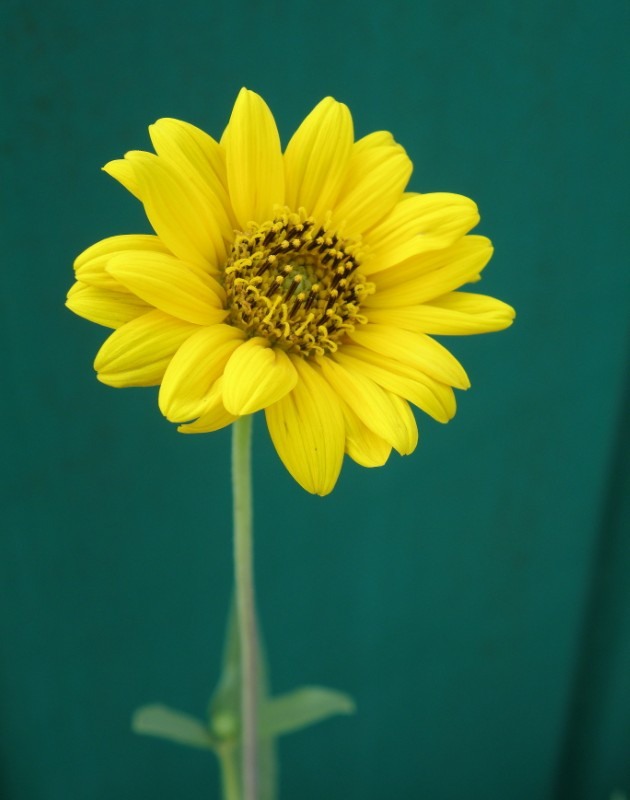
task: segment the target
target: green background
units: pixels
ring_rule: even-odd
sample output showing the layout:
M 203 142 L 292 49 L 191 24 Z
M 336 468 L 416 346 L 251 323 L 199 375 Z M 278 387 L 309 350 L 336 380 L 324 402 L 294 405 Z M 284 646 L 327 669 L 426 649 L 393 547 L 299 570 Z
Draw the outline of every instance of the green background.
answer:
M 628 353 L 627 172 L 623 175 L 622 145 L 627 129 L 622 55 L 629 18 L 627 2 L 330 2 L 45 2 L 2 1 L 2 98 L 2 407 L 3 455 L 0 577 L 0 796 L 9 800 L 218 798 L 216 765 L 211 755 L 132 735 L 128 722 L 135 706 L 159 700 L 201 716 L 217 675 L 231 581 L 229 431 L 185 438 L 161 418 L 153 389 L 115 391 L 95 381 L 91 361 L 106 332 L 62 308 L 75 254 L 103 236 L 148 230 L 140 205 L 98 168 L 129 149 L 148 147 L 147 125 L 160 116 L 181 117 L 219 135 L 241 84 L 262 93 L 275 113 L 284 143 L 312 105 L 328 93 L 350 105 L 358 134 L 391 129 L 414 161 L 413 191 L 456 191 L 475 198 L 497 250 L 480 289 L 515 305 L 520 316 L 508 333 L 448 341 L 474 383 L 448 427 L 419 416 L 422 440 L 415 455 L 369 471 L 348 463 L 332 496 L 309 497 L 289 478 L 270 445 L 262 417 L 255 419 L 256 550 L 259 603 L 277 692 L 311 681 L 349 691 L 358 701 L 357 716 L 332 720 L 281 741 L 283 800 L 463 800 L 607 800 L 614 788 L 630 791 L 630 628 L 629 485 L 626 362 Z

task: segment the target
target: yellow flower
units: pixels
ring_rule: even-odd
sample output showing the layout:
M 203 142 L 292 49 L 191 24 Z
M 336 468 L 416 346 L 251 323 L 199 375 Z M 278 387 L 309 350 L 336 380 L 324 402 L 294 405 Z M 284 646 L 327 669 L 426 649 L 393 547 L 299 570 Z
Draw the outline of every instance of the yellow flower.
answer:
M 345 453 L 367 468 L 384 464 L 393 448 L 402 455 L 413 452 L 419 435 L 409 401 L 441 423 L 453 418 L 456 406 L 453 388 L 467 389 L 470 381 L 460 363 L 431 335 L 470 334 L 500 330 L 512 324 L 513 308 L 493 298 L 454 290 L 478 279 L 493 250 L 486 237 L 466 235 L 480 220 L 474 202 L 457 194 L 405 192 L 413 167 L 404 149 L 386 132 L 376 132 L 355 141 L 349 108 L 328 96 L 307 116 L 282 153 L 275 120 L 261 96 L 242 89 L 220 143 L 191 124 L 163 118 L 149 128 L 156 154 L 134 150 L 103 168 L 142 202 L 155 235 L 120 235 L 100 241 L 82 253 L 75 262 L 76 281 L 66 299 L 70 310 L 92 321 L 114 329 L 94 360 L 99 380 L 114 387 L 159 385 L 160 411 L 184 433 L 206 433 L 228 425 L 238 417 L 264 409 L 271 438 L 289 473 L 309 492 L 325 495 L 335 486 Z

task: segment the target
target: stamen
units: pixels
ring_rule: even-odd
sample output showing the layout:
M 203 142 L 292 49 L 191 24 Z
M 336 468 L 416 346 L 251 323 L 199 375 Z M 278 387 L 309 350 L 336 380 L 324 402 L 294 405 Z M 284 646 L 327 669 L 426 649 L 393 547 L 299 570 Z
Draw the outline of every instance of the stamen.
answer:
M 332 260 L 334 259 L 334 255 L 333 251 L 329 250 L 322 256 L 321 261 L 323 263 L 327 263 Z
M 285 304 L 289 301 L 295 292 L 302 280 L 302 275 L 296 275 L 293 280 L 293 282 L 289 288 L 287 293 L 285 297 Z
M 312 286 L 304 310 L 307 311 L 309 310 L 317 298 L 319 293 L 319 287 L 316 283 L 316 285 Z
M 304 302 L 306 295 L 302 292 L 298 294 L 298 295 L 289 313 L 291 317 L 294 316 L 300 306 Z
M 277 276 L 274 280 L 270 285 L 264 296 L 269 297 L 283 284 L 283 280 L 282 276 Z
M 271 265 L 269 260 L 265 258 L 255 273 L 254 272 L 255 276 L 259 276 L 263 274 Z
M 335 270 L 335 272 L 331 284 L 331 288 L 334 288 L 341 280 L 345 273 L 345 269 L 342 265 Z

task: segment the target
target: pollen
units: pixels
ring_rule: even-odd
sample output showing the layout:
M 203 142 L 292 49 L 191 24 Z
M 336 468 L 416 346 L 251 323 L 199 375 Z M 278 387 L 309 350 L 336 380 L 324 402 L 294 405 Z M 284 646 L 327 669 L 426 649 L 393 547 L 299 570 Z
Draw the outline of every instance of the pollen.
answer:
M 294 213 L 287 210 L 277 214 L 274 219 L 260 224 L 250 223 L 246 231 L 237 233 L 224 272 L 224 285 L 230 310 L 229 323 L 241 329 L 250 337 L 262 337 L 286 351 L 308 357 L 335 352 L 347 334 L 368 320 L 360 312 L 361 304 L 375 289 L 360 273 L 361 242 L 342 238 L 331 229 L 328 221 L 321 225 L 303 212 Z

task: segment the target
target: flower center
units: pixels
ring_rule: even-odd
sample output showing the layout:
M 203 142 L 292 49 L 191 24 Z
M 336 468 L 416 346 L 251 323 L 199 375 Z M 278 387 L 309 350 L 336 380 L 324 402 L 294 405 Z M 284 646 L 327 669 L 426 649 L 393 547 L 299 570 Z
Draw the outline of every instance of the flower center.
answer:
M 252 222 L 246 231 L 237 233 L 225 269 L 225 286 L 230 310 L 229 323 L 243 330 L 251 337 L 260 336 L 288 351 L 306 356 L 321 355 L 336 351 L 346 334 L 359 324 L 365 324 L 366 318 L 360 314 L 360 304 L 375 288 L 360 275 L 360 248 L 358 242 L 340 238 L 325 225 L 318 226 L 313 218 L 287 211 L 278 213 L 274 219 L 259 225 Z

